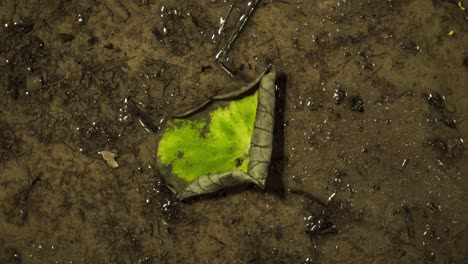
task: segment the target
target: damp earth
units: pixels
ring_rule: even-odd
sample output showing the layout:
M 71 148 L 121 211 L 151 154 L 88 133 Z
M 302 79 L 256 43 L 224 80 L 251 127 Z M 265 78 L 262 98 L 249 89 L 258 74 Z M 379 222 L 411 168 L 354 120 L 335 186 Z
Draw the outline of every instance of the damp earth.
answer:
M 337 0 L 187 1 L 165 0 L 37 1 L 3 0 L 0 6 L 0 263 L 465 263 L 468 256 L 468 159 L 464 149 L 468 131 L 468 1 L 442 0 Z M 247 185 L 180 202 L 166 186 L 157 168 L 156 153 L 162 129 L 171 117 L 216 95 L 232 91 L 256 78 L 269 67 L 277 71 L 274 150 L 266 190 Z

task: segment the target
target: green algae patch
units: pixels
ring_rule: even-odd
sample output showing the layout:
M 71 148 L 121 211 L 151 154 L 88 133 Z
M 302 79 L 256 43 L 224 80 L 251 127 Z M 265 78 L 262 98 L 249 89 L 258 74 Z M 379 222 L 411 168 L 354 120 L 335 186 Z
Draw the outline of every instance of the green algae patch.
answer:
M 224 188 L 249 182 L 264 187 L 269 168 L 272 149 L 275 99 L 274 72 L 262 75 L 252 82 L 234 92 L 218 95 L 194 108 L 175 116 L 167 122 L 159 143 L 157 155 L 158 167 L 161 174 L 165 179 L 167 185 L 176 195 L 180 199 L 202 194 L 215 192 Z
M 169 122 L 166 130 L 159 144 L 159 151 L 160 163 L 165 166 L 172 166 L 172 173 L 176 175 L 187 182 L 191 182 L 201 175 L 220 173 L 237 169 L 247 172 L 249 157 L 250 142 L 254 126 L 258 93 L 253 94 L 238 101 L 231 101 L 225 106 L 220 106 L 209 114 L 209 118 L 205 119 L 199 115 L 193 119 L 176 119 Z

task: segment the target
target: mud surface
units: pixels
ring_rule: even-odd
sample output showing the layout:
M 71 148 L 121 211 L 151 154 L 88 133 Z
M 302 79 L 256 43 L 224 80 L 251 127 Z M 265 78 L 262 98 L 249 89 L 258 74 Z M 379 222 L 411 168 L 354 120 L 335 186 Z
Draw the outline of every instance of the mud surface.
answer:
M 0 263 L 465 263 L 468 245 L 467 222 L 468 161 L 463 141 L 468 132 L 468 22 L 455 1 L 445 0 L 337 0 L 262 0 L 230 50 L 225 65 L 232 77 L 213 59 L 236 29 L 238 18 L 247 11 L 247 1 L 236 1 L 219 37 L 220 17 L 225 18 L 233 1 L 118 0 L 76 1 L 0 1 Z M 160 130 L 171 115 L 193 107 L 211 96 L 237 88 L 258 76 L 267 67 L 274 67 L 279 74 L 277 82 L 278 102 L 274 160 L 266 192 L 249 186 L 183 202 L 176 201 L 155 169 L 155 156 Z M 111 168 L 100 155 L 104 150 L 117 153 L 118 168 Z

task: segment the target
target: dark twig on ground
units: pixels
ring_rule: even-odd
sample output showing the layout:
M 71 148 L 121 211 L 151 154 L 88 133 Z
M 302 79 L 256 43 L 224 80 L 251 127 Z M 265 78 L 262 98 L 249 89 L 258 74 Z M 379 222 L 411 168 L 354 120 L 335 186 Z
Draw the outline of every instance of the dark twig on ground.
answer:
M 235 0 L 234 0 L 232 4 L 230 6 L 225 17 L 225 18 L 222 22 L 219 29 L 218 30 L 218 35 L 219 37 L 216 44 L 216 50 L 218 50 L 221 38 L 224 32 L 226 22 L 229 18 L 232 12 L 233 8 L 237 1 Z
M 238 26 L 236 30 L 223 48 L 217 52 L 215 56 L 215 60 L 219 63 L 224 70 L 233 77 L 237 72 L 226 64 L 228 60 L 228 53 L 232 48 L 234 43 L 237 39 L 245 27 L 248 21 L 256 9 L 260 0 L 256 0 L 252 3 L 251 3 L 247 11 L 243 14 L 239 20 Z M 228 13 L 228 17 L 231 12 L 232 6 L 233 8 L 234 2 L 230 7 Z M 224 25 L 221 25 L 219 34 L 224 29 Z
M 407 226 L 407 234 L 409 238 L 414 238 L 414 226 L 413 222 L 414 222 L 409 208 L 406 204 L 402 204 L 402 210 L 404 219 Z
M 135 102 L 130 98 L 127 98 L 127 104 L 132 114 L 136 116 L 144 127 L 152 132 L 154 132 L 158 131 L 158 127 L 154 124 L 149 116 L 139 108 Z

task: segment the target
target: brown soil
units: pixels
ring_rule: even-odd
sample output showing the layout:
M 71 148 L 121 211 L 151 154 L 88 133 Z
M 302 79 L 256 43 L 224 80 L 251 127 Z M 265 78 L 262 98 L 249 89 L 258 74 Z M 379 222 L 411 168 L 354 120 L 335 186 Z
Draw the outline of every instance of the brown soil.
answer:
M 247 1 L 236 1 L 221 37 L 217 35 L 220 23 L 233 1 L 120 0 L 46 1 L 23 1 L 5 0 L 0 6 L 0 263 L 463 263 L 468 257 L 468 198 L 468 158 L 463 152 L 468 130 L 468 17 L 452 0 L 265 0 L 261 1 L 229 53 L 228 67 L 237 72 L 232 78 L 213 58 L 235 30 L 239 17 L 247 10 Z M 267 191 L 248 186 L 182 202 L 177 201 L 159 176 L 155 159 L 160 130 L 167 118 L 216 94 L 234 89 L 252 80 L 268 67 L 274 67 L 278 73 L 277 116 L 274 156 Z M 103 150 L 118 151 L 118 168 L 110 168 L 98 153 Z

